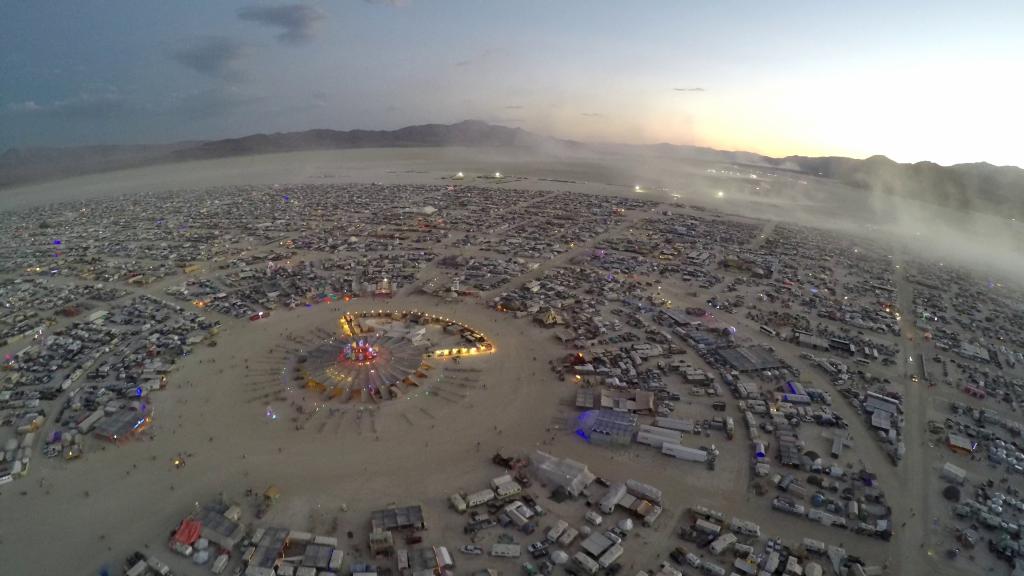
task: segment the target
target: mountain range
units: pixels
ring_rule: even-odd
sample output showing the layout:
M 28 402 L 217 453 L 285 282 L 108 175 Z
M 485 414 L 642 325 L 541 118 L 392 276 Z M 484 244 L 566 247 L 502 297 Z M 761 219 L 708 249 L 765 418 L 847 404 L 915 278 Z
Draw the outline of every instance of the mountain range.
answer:
M 344 131 L 321 129 L 285 133 L 257 134 L 236 138 L 205 141 L 190 141 L 161 145 L 110 145 L 51 148 L 10 149 L 0 156 L 0 188 L 33 182 L 163 163 L 296 151 L 365 148 L 424 147 L 460 146 L 469 147 L 553 147 L 566 152 L 583 155 L 592 152 L 604 154 L 653 152 L 682 160 L 751 165 L 834 179 L 854 187 L 936 204 L 959 210 L 969 210 L 1002 215 L 1024 216 L 1024 169 L 979 163 L 944 166 L 929 162 L 901 164 L 879 155 L 865 159 L 793 156 L 776 158 L 745 152 L 732 152 L 694 146 L 667 144 L 628 146 L 609 144 L 593 144 L 551 138 L 515 128 L 469 120 L 453 124 L 425 124 L 390 130 L 354 130 Z

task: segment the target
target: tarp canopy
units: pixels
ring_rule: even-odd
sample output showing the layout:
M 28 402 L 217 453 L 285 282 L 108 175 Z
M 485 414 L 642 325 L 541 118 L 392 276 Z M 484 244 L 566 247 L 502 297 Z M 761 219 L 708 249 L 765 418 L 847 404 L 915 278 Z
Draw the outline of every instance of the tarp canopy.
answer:
M 201 531 L 202 525 L 200 521 L 193 519 L 184 519 L 174 535 L 173 540 L 184 545 L 191 545 L 199 539 Z

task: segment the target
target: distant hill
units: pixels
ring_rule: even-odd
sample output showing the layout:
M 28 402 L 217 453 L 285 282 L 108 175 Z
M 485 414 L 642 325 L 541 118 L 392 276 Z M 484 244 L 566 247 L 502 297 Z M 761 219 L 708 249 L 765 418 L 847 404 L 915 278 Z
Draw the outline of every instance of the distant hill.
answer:
M 452 125 L 434 124 L 411 126 L 391 131 L 376 131 L 360 130 L 342 131 L 322 129 L 297 132 L 270 134 L 259 134 L 238 138 L 205 142 L 173 152 L 170 156 L 177 160 L 207 159 L 243 155 L 311 150 L 364 148 L 464 146 L 495 147 L 514 146 L 532 146 L 544 139 L 521 129 L 494 125 L 478 121 L 464 121 Z
M 683 159 L 719 163 L 754 165 L 834 179 L 855 187 L 937 204 L 956 209 L 1024 217 L 1024 170 L 1014 167 L 999 167 L 984 163 L 964 164 L 945 167 L 929 162 L 902 165 L 880 155 L 863 160 L 839 157 L 801 157 L 772 158 L 751 153 L 723 151 L 702 147 L 666 144 L 627 146 L 612 144 L 592 144 L 556 139 L 531 133 L 521 129 L 468 120 L 454 124 L 425 124 L 387 131 L 356 130 L 344 131 L 322 129 L 297 132 L 252 135 L 239 138 L 160 145 L 11 149 L 0 156 L 0 188 L 32 182 L 162 163 L 295 151 L 367 148 L 464 146 L 469 147 L 549 147 L 574 154 L 640 154 L 651 153 Z

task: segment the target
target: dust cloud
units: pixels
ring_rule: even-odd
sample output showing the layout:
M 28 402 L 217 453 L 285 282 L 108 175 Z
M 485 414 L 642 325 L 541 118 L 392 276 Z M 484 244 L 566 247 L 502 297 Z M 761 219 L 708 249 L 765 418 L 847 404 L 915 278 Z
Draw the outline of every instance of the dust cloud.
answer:
M 464 184 L 489 185 L 473 176 L 499 172 L 515 180 L 502 185 L 539 189 L 564 189 L 608 195 L 641 195 L 671 204 L 700 206 L 743 216 L 772 219 L 879 239 L 887 236 L 898 248 L 941 262 L 969 266 L 978 272 L 1024 283 L 1024 229 L 1017 220 L 968 210 L 959 210 L 896 195 L 891 191 L 915 184 L 886 181 L 855 187 L 833 180 L 791 170 L 792 166 L 765 166 L 737 154 L 737 162 L 717 162 L 700 157 L 704 150 L 670 146 L 589 145 L 542 139 L 525 146 L 493 148 L 454 147 L 338 150 L 287 153 L 159 165 L 6 189 L 0 203 L 0 209 L 26 208 L 67 200 L 79 200 L 143 192 L 228 185 L 307 183 L 441 183 L 460 170 L 468 176 Z

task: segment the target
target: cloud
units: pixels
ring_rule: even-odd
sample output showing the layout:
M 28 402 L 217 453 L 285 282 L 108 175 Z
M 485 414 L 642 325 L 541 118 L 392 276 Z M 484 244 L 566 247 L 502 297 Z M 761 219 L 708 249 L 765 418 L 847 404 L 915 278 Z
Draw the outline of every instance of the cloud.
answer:
M 454 66 L 463 67 L 468 66 L 472 64 L 472 61 L 467 59 L 468 60 L 461 60 L 456 62 Z
M 409 5 L 409 0 L 364 0 L 368 4 L 381 5 L 385 5 L 397 7 L 401 7 Z
M 581 115 L 588 118 L 596 119 L 601 118 L 605 118 L 605 114 L 601 113 L 593 112 L 582 112 Z
M 685 87 L 683 88 L 673 88 L 674 91 L 679 92 L 706 92 L 705 88 L 701 87 Z
M 127 110 L 130 106 L 120 93 L 115 90 L 111 90 L 99 93 L 87 92 L 48 103 L 40 104 L 33 100 L 9 103 L 3 108 L 4 115 L 15 116 L 25 116 L 29 115 L 65 119 L 96 118 L 109 118 Z
M 520 105 L 509 105 L 504 107 L 505 109 L 512 110 L 517 110 L 524 109 L 524 106 Z
M 215 37 L 200 38 L 190 45 L 175 52 L 172 57 L 182 65 L 196 72 L 210 77 L 228 80 L 238 80 L 243 76 L 238 66 L 244 55 L 245 47 L 237 41 L 224 37 Z
M 273 6 L 254 6 L 244 7 L 238 10 L 238 16 L 241 20 L 258 23 L 262 25 L 283 30 L 276 38 L 283 43 L 297 44 L 308 41 L 313 38 L 317 27 L 322 20 L 326 19 L 326 14 L 318 7 L 302 4 L 286 4 Z

